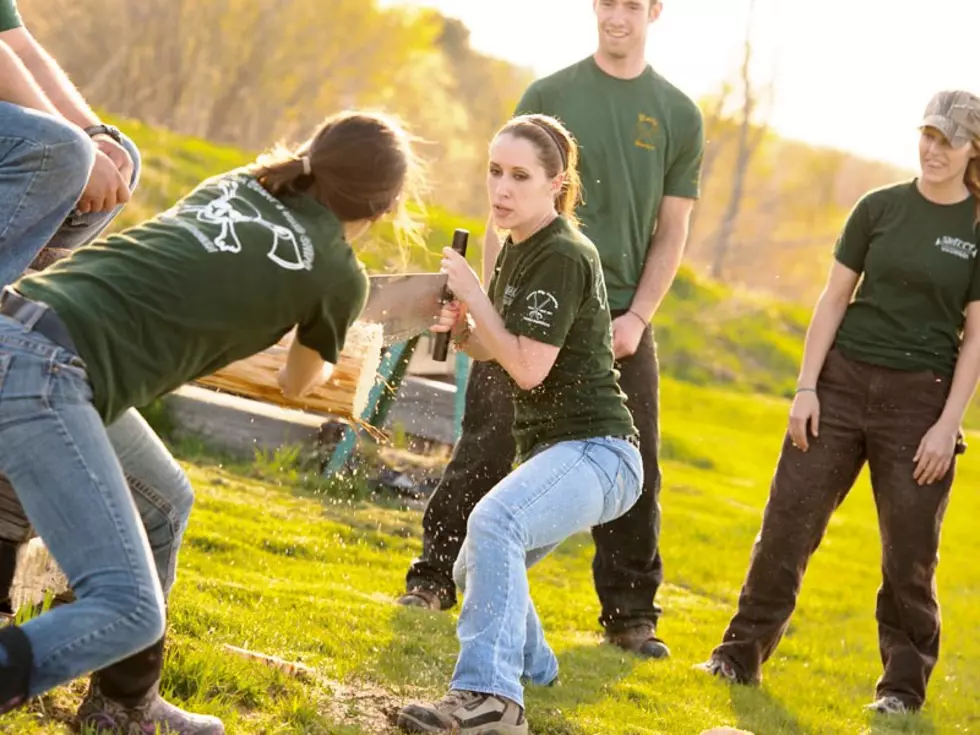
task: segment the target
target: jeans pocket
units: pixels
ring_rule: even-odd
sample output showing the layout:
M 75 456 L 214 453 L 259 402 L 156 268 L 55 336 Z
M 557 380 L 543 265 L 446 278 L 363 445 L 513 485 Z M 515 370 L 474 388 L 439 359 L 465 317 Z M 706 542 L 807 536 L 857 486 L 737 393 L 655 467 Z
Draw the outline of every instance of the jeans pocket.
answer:
M 50 360 L 48 367 L 51 379 L 47 397 L 52 403 L 83 403 L 90 402 L 92 398 L 92 388 L 85 364 L 80 358 L 73 354 L 66 352 L 61 352 Z

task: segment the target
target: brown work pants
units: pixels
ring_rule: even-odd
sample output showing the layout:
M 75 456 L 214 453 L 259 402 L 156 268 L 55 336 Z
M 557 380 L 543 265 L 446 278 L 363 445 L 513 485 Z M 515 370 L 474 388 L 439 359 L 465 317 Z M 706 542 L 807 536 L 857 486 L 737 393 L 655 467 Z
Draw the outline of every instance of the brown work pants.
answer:
M 816 386 L 821 408 L 818 439 L 811 436 L 807 453 L 795 448 L 786 436 L 736 612 L 713 656 L 731 663 L 744 681 L 760 681 L 762 664 L 771 656 L 784 633 L 795 605 L 807 563 L 819 544 L 834 510 L 843 502 L 864 464 L 868 462 L 882 545 L 882 583 L 878 591 L 876 614 L 883 673 L 877 684 L 877 696 L 893 695 L 915 709 L 924 703 L 928 680 L 939 655 L 940 613 L 935 584 L 941 526 L 953 478 L 953 468 L 935 484 L 920 486 L 913 480 L 913 458 L 922 438 L 942 413 L 951 380 L 930 371 L 914 372 L 893 370 L 851 360 L 832 349 Z

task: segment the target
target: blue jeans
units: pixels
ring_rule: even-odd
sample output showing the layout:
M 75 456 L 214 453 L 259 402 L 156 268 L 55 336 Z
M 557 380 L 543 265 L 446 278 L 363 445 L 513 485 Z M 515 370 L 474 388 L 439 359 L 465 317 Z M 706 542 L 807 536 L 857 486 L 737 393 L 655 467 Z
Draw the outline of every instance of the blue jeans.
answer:
M 124 205 L 120 205 L 110 212 L 77 214 L 74 210 L 89 178 L 95 155 L 93 143 L 81 130 L 47 114 L 0 101 L 0 287 L 16 281 L 46 244 L 58 248 L 75 249 L 90 242 L 104 230 Z M 139 151 L 127 137 L 122 142 L 135 163 L 130 189 L 136 189 L 140 171 Z
M 157 642 L 164 635 L 164 594 L 161 580 L 174 565 L 175 546 L 166 544 L 167 537 L 179 539 L 182 529 L 175 530 L 176 506 L 189 508 L 190 498 L 165 499 L 150 493 L 132 494 L 105 425 L 91 403 L 92 393 L 82 361 L 75 355 L 14 320 L 0 314 L 0 470 L 11 480 L 28 518 L 67 577 L 76 597 L 74 604 L 58 607 L 21 626 L 34 649 L 29 695 L 33 697 L 84 674 L 111 665 Z M 162 447 L 138 439 L 118 450 L 129 457 L 166 452 Z M 160 487 L 173 486 L 167 470 L 159 477 Z M 116 422 L 112 431 L 123 433 L 128 424 Z M 139 427 L 130 414 L 119 421 Z
M 542 559 L 570 535 L 613 520 L 627 512 L 639 498 L 644 479 L 639 450 L 624 439 L 607 437 L 559 442 L 534 455 L 493 488 L 475 507 L 468 521 L 466 538 L 454 567 L 454 579 L 465 595 L 457 626 L 461 648 L 450 688 L 498 695 L 523 705 L 522 680 L 537 684 L 549 684 L 558 674 L 558 662 L 546 641 L 530 596 L 526 569 Z

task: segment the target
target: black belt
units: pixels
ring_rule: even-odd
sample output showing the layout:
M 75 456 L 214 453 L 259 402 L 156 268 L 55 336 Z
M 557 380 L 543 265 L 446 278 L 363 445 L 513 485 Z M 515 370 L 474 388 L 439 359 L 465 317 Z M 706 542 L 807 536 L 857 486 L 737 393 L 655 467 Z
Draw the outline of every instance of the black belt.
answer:
M 0 313 L 18 321 L 26 327 L 42 335 L 57 345 L 77 355 L 77 350 L 71 337 L 69 330 L 59 316 L 47 305 L 24 297 L 9 287 L 5 287 L 0 298 Z

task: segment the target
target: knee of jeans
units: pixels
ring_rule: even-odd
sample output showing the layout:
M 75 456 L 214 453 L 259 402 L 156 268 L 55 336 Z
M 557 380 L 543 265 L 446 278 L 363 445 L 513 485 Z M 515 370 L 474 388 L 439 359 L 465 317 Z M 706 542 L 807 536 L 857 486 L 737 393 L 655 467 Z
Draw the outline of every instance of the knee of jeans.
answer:
M 142 650 L 154 644 L 164 636 L 166 627 L 166 608 L 161 596 L 156 595 L 150 604 L 140 608 L 137 616 L 136 633 L 138 639 L 138 650 Z
M 96 592 L 84 596 L 90 599 L 99 596 L 104 607 L 110 610 L 130 628 L 135 639 L 133 645 L 140 650 L 153 644 L 163 636 L 165 625 L 165 605 L 161 589 L 154 574 L 152 583 L 141 582 L 138 578 L 123 586 L 114 586 L 110 592 Z
M 37 117 L 38 124 L 32 132 L 47 157 L 58 157 L 56 169 L 65 188 L 78 188 L 80 192 L 87 183 L 95 160 L 96 150 L 90 138 L 82 131 L 74 126 L 62 123 L 53 119 Z
M 521 543 L 521 528 L 516 518 L 500 503 L 490 497 L 484 497 L 474 508 L 467 522 L 467 539 L 472 539 L 474 544 L 487 540 L 509 540 Z

